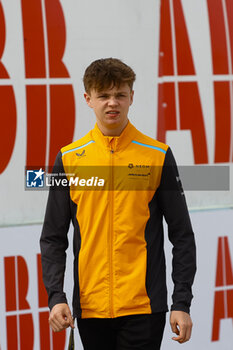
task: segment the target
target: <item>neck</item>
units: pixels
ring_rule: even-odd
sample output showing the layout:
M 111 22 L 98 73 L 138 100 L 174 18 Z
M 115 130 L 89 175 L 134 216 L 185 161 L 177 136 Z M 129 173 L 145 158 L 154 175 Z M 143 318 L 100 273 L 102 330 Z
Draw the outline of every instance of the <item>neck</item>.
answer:
M 102 124 L 98 122 L 100 121 L 97 121 L 97 124 L 100 130 L 104 136 L 120 136 L 120 135 L 127 125 L 129 120 L 127 118 L 125 122 L 125 123 L 121 125 L 118 127 L 111 129 L 107 128 Z

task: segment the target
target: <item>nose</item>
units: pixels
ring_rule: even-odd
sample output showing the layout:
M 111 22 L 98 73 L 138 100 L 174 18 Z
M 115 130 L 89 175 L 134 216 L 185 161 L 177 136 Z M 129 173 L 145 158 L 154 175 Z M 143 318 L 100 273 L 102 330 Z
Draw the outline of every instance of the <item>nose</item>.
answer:
M 109 106 L 114 106 L 118 105 L 118 101 L 116 97 L 115 96 L 111 96 L 113 97 L 110 97 L 108 102 Z

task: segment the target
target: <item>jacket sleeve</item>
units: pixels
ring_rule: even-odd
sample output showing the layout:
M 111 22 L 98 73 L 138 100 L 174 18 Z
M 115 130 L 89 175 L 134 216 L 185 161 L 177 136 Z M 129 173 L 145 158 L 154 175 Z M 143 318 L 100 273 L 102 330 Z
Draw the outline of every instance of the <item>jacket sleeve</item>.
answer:
M 65 187 L 59 186 L 51 186 L 50 188 L 42 231 L 40 242 L 43 279 L 48 295 L 48 304 L 51 311 L 53 306 L 59 303 L 67 303 L 66 295 L 63 290 L 63 286 L 66 262 L 66 250 L 68 246 L 68 240 L 67 235 L 69 228 L 71 217 L 70 203 L 69 186 Z M 52 173 L 63 174 L 59 176 L 56 176 L 56 179 L 62 179 L 66 178 L 64 174 L 64 169 L 61 156 L 62 156 L 60 151 L 56 158 Z
M 159 204 L 168 226 L 168 235 L 173 247 L 172 252 L 173 256 L 172 263 L 172 277 L 174 284 L 174 289 L 172 297 L 173 303 L 170 310 L 175 310 L 184 311 L 189 313 L 192 297 L 192 286 L 196 270 L 196 249 L 194 237 L 184 194 L 178 172 L 175 160 L 170 148 L 169 148 L 166 155 L 162 172 L 161 182 L 158 191 Z

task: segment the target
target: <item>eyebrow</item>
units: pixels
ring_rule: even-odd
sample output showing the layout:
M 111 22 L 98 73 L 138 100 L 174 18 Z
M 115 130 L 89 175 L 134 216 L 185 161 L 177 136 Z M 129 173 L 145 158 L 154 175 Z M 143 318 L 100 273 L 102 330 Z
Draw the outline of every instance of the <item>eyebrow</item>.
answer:
M 115 93 L 113 94 L 115 95 L 122 94 L 126 94 L 129 92 L 123 91 L 119 91 Z M 111 95 L 111 93 L 105 92 L 98 92 L 97 95 Z

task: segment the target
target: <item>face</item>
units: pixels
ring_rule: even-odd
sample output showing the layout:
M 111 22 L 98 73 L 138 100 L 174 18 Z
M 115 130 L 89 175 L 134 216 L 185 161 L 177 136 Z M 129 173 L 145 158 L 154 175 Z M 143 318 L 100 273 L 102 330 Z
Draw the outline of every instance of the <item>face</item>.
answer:
M 115 136 L 120 134 L 127 124 L 128 120 L 128 112 L 129 108 L 133 101 L 133 92 L 127 84 L 122 84 L 119 88 L 115 87 L 98 92 L 95 90 L 91 90 L 90 94 L 85 93 L 84 96 L 88 105 L 94 110 L 96 117 L 97 124 L 100 129 L 104 135 Z

